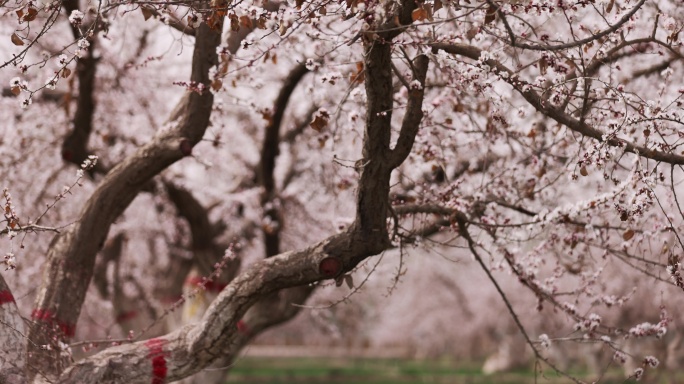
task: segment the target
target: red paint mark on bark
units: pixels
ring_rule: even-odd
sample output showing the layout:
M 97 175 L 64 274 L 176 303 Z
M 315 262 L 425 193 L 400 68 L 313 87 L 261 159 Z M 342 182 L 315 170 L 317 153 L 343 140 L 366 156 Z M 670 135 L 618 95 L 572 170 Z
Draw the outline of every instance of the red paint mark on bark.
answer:
M 61 155 L 62 155 L 62 159 L 66 161 L 71 161 L 73 157 L 72 151 L 67 149 L 63 149 Z
M 325 257 L 319 264 L 319 273 L 326 278 L 330 278 L 338 276 L 342 270 L 342 262 L 338 258 L 332 257 Z
M 245 320 L 239 320 L 236 325 L 238 332 L 239 332 L 246 335 L 249 333 L 249 328 L 244 321 Z
M 228 284 L 210 281 L 206 280 L 202 277 L 197 276 L 193 276 L 188 278 L 185 282 L 186 285 L 188 285 L 200 287 L 204 287 L 205 290 L 216 293 L 221 292 Z
M 12 294 L 9 290 L 3 290 L 1 291 L 0 292 L 0 305 L 3 305 L 9 303 L 15 303 L 15 300 Z
M 183 139 L 180 143 L 179 148 L 183 156 L 191 156 L 193 147 L 192 143 L 187 139 Z
M 34 309 L 31 314 L 31 318 L 36 322 L 43 323 L 49 327 L 56 328 L 64 336 L 69 338 L 75 336 L 75 325 L 58 319 L 55 313 L 49 310 L 45 309 Z
M 148 357 L 151 361 L 152 365 L 152 384 L 164 384 L 168 372 L 165 355 L 163 350 L 164 340 L 155 338 L 148 340 L 145 344 L 149 351 Z
M 119 323 L 125 322 L 131 320 L 137 316 L 138 315 L 137 311 L 133 310 L 129 311 L 118 314 L 116 318 L 116 322 Z

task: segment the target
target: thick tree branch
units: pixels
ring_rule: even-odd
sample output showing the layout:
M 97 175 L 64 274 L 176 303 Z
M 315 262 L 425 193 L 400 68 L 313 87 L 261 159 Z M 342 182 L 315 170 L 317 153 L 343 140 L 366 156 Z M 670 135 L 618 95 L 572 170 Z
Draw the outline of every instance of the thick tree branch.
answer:
M 406 159 L 410 152 L 419 129 L 423 116 L 422 105 L 424 97 L 425 78 L 426 78 L 429 61 L 426 55 L 420 55 L 413 60 L 414 73 L 414 81 L 410 84 L 407 108 L 403 120 L 399 136 L 395 148 L 391 151 L 390 160 L 390 166 L 394 168 L 401 164 Z M 419 85 L 415 84 L 417 81 Z
M 645 4 L 646 0 L 640 0 L 634 7 L 614 24 L 603 30 L 586 38 L 568 43 L 553 45 L 519 43 L 512 39 L 504 42 L 512 47 L 530 50 L 543 51 L 558 51 L 572 49 L 597 40 L 617 31 L 634 16 L 639 9 Z M 507 29 L 511 29 L 506 22 L 506 24 Z
M 77 60 L 76 73 L 78 81 L 78 96 L 75 113 L 71 122 L 71 132 L 66 136 L 62 145 L 61 155 L 63 160 L 79 166 L 87 159 L 89 154 L 87 148 L 89 138 L 93 128 L 93 118 L 95 110 L 95 100 L 94 96 L 95 80 L 98 59 L 93 56 L 96 41 L 93 37 L 88 38 L 90 45 L 85 56 Z M 78 0 L 66 0 L 62 2 L 67 17 L 73 12 L 79 10 Z M 91 175 L 104 172 L 104 165 L 100 162 L 90 171 Z M 81 33 L 76 25 L 70 24 L 73 35 L 75 39 L 81 38 Z
M 290 73 L 284 81 L 278 96 L 275 101 L 272 115 L 270 121 L 265 130 L 257 179 L 264 189 L 261 196 L 261 202 L 267 222 L 263 229 L 266 258 L 279 253 L 280 233 L 283 221 L 278 204 L 274 202 L 277 193 L 275 183 L 274 173 L 280 144 L 279 140 L 282 122 L 289 100 L 297 85 L 308 72 L 305 63 L 300 63 Z
M 670 164 L 684 164 L 684 156 L 655 150 L 606 134 L 583 121 L 578 120 L 561 110 L 544 103 L 542 98 L 536 91 L 525 89 L 526 83 L 519 81 L 515 73 L 497 60 L 489 59 L 483 62 L 498 73 L 505 73 L 507 82 L 519 93 L 538 111 L 574 131 L 608 145 L 623 148 L 626 152 L 630 152 L 649 159 Z M 482 52 L 479 48 L 463 44 L 455 44 L 435 43 L 431 45 L 434 50 L 442 50 L 448 53 L 464 56 L 474 60 L 479 60 Z
M 256 20 L 252 20 L 252 26 L 248 26 L 242 25 L 237 31 L 233 31 L 229 34 L 226 42 L 228 47 L 228 49 L 231 53 L 235 53 L 239 49 L 242 42 L 254 29 L 258 24 Z M 263 2 L 262 7 L 263 10 L 269 12 L 277 12 L 280 7 L 281 3 L 280 1 L 267 1 L 269 0 Z
M 388 156 L 391 136 L 391 119 L 393 107 L 393 94 L 391 64 L 391 44 L 385 42 L 364 40 L 365 62 L 365 86 L 367 95 L 366 118 L 360 170 L 361 172 L 357 194 L 357 204 L 356 219 L 354 224 L 356 232 L 365 239 L 376 238 L 381 241 L 378 245 L 378 253 L 389 246 L 386 219 L 389 208 L 388 200 L 390 175 L 392 170 L 386 160 Z
M 284 81 L 281 89 L 275 101 L 271 118 L 265 130 L 264 138 L 261 151 L 261 158 L 259 168 L 259 178 L 260 184 L 264 187 L 268 194 L 271 194 L 275 188 L 274 174 L 276 159 L 279 154 L 279 140 L 281 127 L 284 114 L 291 96 L 297 85 L 308 72 L 305 64 L 300 62 L 290 73 Z
M 220 235 L 215 224 L 211 223 L 206 209 L 202 205 L 188 190 L 179 187 L 167 182 L 165 185 L 170 199 L 176 207 L 178 214 L 188 222 L 190 228 L 192 239 L 192 248 L 194 263 L 198 268 L 201 275 L 206 276 L 214 272 L 214 265 L 221 260 L 227 247 L 216 243 L 216 236 Z M 233 265 L 232 262 L 224 278 L 229 280 L 232 279 L 239 265 Z
M 121 257 L 127 237 L 122 233 L 120 233 L 108 240 L 100 253 L 94 270 L 93 283 L 98 290 L 101 296 L 105 299 L 109 299 L 113 307 L 113 318 L 121 327 L 125 334 L 132 330 L 144 329 L 147 325 L 150 319 L 156 318 L 157 311 L 145 298 L 142 290 L 139 284 L 135 284 L 138 289 L 138 295 L 134 296 L 129 296 L 124 290 L 121 275 Z M 113 264 L 113 276 L 110 282 L 108 278 L 107 273 L 110 264 Z M 148 317 L 140 315 L 144 312 L 150 313 Z M 137 283 L 133 279 L 128 280 Z
M 41 286 L 36 301 L 36 308 L 33 313 L 34 325 L 31 329 L 30 338 L 38 345 L 54 343 L 55 339 L 48 337 L 44 331 L 46 325 L 59 324 L 63 338 L 73 337 L 76 324 L 93 271 L 95 256 L 103 244 L 112 223 L 126 208 L 149 180 L 170 165 L 191 153 L 192 147 L 200 141 L 208 125 L 213 99 L 211 92 L 206 91 L 201 94 L 194 92 L 187 92 L 173 113 L 168 129 L 161 132 L 149 143 L 111 170 L 84 206 L 78 222 L 71 225 L 69 229 L 55 238 L 49 249 Z M 217 63 L 216 49 L 220 42 L 220 34 L 203 24 L 198 30 L 193 58 L 191 81 L 209 86 L 209 68 Z M 56 372 L 60 370 L 59 353 L 30 348 L 29 361 L 43 371 Z
M 400 6 L 400 7 L 396 14 L 393 14 L 388 17 L 386 22 L 379 27 L 376 31 L 371 31 L 370 33 L 375 32 L 381 40 L 389 41 L 403 32 L 407 27 L 413 23 L 412 13 L 417 7 L 415 0 L 402 0 Z
M 347 232 L 333 236 L 304 250 L 285 253 L 259 261 L 238 276 L 223 290 L 208 310 L 201 322 L 183 328 L 160 338 L 112 348 L 73 364 L 58 380 L 63 383 L 98 382 L 132 382 L 145 381 L 152 377 L 156 380 L 174 381 L 193 374 L 215 361 L 239 337 L 238 322 L 252 305 L 283 289 L 312 283 L 323 279 L 336 278 L 354 268 L 361 261 L 382 251 L 390 246 L 386 222 L 389 206 L 388 202 L 390 174 L 394 168 L 388 160 L 391 130 L 392 82 L 390 68 L 391 46 L 389 41 L 364 41 L 366 56 L 366 88 L 368 100 L 368 109 L 363 147 L 363 162 L 357 195 L 357 208 L 356 221 Z
M 184 34 L 190 36 L 195 36 L 196 32 L 196 29 L 184 23 L 180 20 L 174 15 L 170 15 L 170 18 L 166 16 L 166 24 L 171 27 Z M 149 12 L 153 16 L 158 18 L 163 16 L 161 12 L 152 6 L 148 6 L 142 5 L 141 7 L 145 12 Z
M 119 233 L 107 242 L 100 253 L 94 269 L 93 278 L 93 283 L 100 295 L 105 299 L 109 299 L 109 287 L 110 283 L 107 276 L 107 270 L 110 263 L 118 263 L 122 252 L 124 242 L 126 238 L 123 233 Z
M 313 114 L 319 109 L 314 105 L 308 110 L 303 119 L 299 120 L 299 123 L 292 129 L 286 132 L 281 135 L 280 141 L 286 143 L 291 143 L 301 134 L 308 128 L 310 127 L 310 123 L 313 119 Z
M 273 111 L 268 124 L 265 129 L 260 162 L 257 168 L 257 180 L 262 187 L 261 202 L 265 216 L 268 220 L 262 227 L 266 257 L 274 256 L 280 253 L 280 235 L 283 224 L 280 206 L 274 200 L 277 195 L 274 174 L 280 143 L 280 132 L 285 111 L 290 98 L 297 85 L 308 71 L 303 63 L 296 66 L 287 77 L 274 103 Z M 219 348 L 228 350 L 215 363 L 211 365 L 211 369 L 201 372 L 185 381 L 201 383 L 222 383 L 227 372 L 221 367 L 229 367 L 247 342 L 259 333 L 272 326 L 285 322 L 293 317 L 298 313 L 300 308 L 290 305 L 293 297 L 297 304 L 303 303 L 314 288 L 306 286 L 287 289 L 263 298 L 248 311 L 249 318 L 240 320 L 238 326 L 239 336 L 228 345 Z M 195 231 L 193 231 L 193 244 L 195 241 Z M 231 280 L 234 274 L 229 274 Z
M 350 233 L 344 233 L 329 238 L 309 248 L 299 251 L 289 252 L 260 261 L 252 265 L 225 288 L 208 310 L 201 322 L 191 325 L 159 338 L 111 348 L 75 363 L 60 376 L 58 383 L 110 382 L 121 383 L 135 383 L 148 380 L 154 374 L 152 366 L 163 358 L 165 369 L 164 379 L 169 382 L 189 376 L 207 366 L 220 356 L 222 348 L 235 342 L 239 335 L 237 324 L 249 308 L 261 298 L 266 297 L 282 289 L 311 283 L 331 276 L 322 273 L 320 266 L 323 260 L 333 258 L 339 261 L 345 268 L 376 253 L 377 245 L 373 242 L 352 241 L 356 236 Z

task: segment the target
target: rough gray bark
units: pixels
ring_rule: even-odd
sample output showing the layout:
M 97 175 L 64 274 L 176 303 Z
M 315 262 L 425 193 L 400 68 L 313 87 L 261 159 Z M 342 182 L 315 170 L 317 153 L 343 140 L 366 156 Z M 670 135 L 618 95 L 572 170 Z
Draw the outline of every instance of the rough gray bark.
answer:
M 389 181 L 393 168 L 390 159 L 403 154 L 401 150 L 394 152 L 389 149 L 391 122 L 385 115 L 372 112 L 384 109 L 388 103 L 370 99 L 386 94 L 392 83 L 391 75 L 382 64 L 389 64 L 391 52 L 389 42 L 366 43 L 367 63 L 365 77 L 383 80 L 366 82 L 369 101 L 363 152 L 365 164 L 362 168 L 357 197 L 357 219 L 347 232 L 333 236 L 306 249 L 281 254 L 255 263 L 242 273 L 225 288 L 210 307 L 201 322 L 188 326 L 156 339 L 111 348 L 76 363 L 63 372 L 58 381 L 62 383 L 101 382 L 146 382 L 153 378 L 169 381 L 181 379 L 197 372 L 231 351 L 231 346 L 239 344 L 241 338 L 249 336 L 238 330 L 238 323 L 253 305 L 283 289 L 310 284 L 324 279 L 337 277 L 350 270 L 363 260 L 389 247 L 387 228 Z M 417 79 L 424 84 L 428 61 L 421 57 L 415 61 Z M 268 324 L 267 318 L 245 317 L 258 330 L 259 323 Z M 417 105 L 422 104 L 422 92 L 414 92 L 410 96 Z M 417 126 L 401 131 L 417 132 Z
M 284 225 L 280 204 L 271 204 L 279 193 L 275 181 L 274 173 L 281 141 L 280 132 L 289 100 L 297 85 L 308 72 L 304 64 L 298 64 L 286 78 L 274 103 L 273 114 L 265 129 L 261 152 L 260 162 L 257 168 L 257 181 L 263 188 L 261 202 L 264 212 L 264 216 L 268 217 L 274 225 L 262 228 L 263 240 L 266 253 L 265 257 L 275 256 L 281 252 L 280 235 Z M 283 290 L 263 298 L 254 305 L 238 323 L 238 329 L 239 335 L 236 340 L 226 347 L 227 351 L 208 369 L 200 372 L 188 379 L 182 383 L 223 383 L 228 370 L 243 347 L 258 334 L 269 328 L 283 323 L 295 317 L 299 312 L 301 308 L 292 304 L 303 304 L 314 290 L 314 286 L 301 286 Z
M 54 239 L 49 251 L 29 335 L 28 360 L 32 375 L 39 374 L 38 381 L 46 380 L 66 383 L 105 382 L 121 383 L 174 381 L 195 373 L 235 350 L 257 332 L 291 315 L 290 303 L 304 300 L 310 291 L 306 289 L 284 291 L 279 299 L 276 293 L 284 289 L 306 285 L 325 279 L 336 278 L 349 271 L 361 261 L 390 247 L 387 225 L 390 174 L 409 153 L 421 120 L 422 88 L 410 90 L 408 110 L 416 113 L 406 113 L 396 149 L 390 149 L 393 86 L 391 70 L 391 39 L 401 33 L 410 22 L 415 3 L 407 0 L 388 24 L 379 27 L 377 36 L 364 36 L 366 90 L 368 97 L 366 125 L 363 146 L 363 164 L 358 187 L 356 220 L 347 232 L 332 236 L 306 249 L 279 254 L 256 263 L 234 279 L 215 300 L 201 321 L 161 337 L 111 348 L 72 364 L 63 359 L 57 347 L 72 336 L 93 273 L 96 253 L 102 246 L 112 223 L 125 209 L 150 179 L 172 163 L 190 154 L 192 147 L 201 139 L 208 124 L 213 100 L 211 93 L 187 93 L 172 114 L 168 129 L 161 132 L 149 143 L 109 172 L 85 205 L 78 221 Z M 217 63 L 216 51 L 220 38 L 220 34 L 204 24 L 197 29 L 191 81 L 209 86 L 208 69 Z M 413 62 L 415 80 L 424 85 L 428 60 L 421 56 Z M 268 316 L 274 305 L 279 308 L 279 316 Z M 258 303 L 246 318 L 247 310 Z M 240 331 L 237 323 L 243 320 Z
M 201 140 L 208 125 L 214 96 L 210 92 L 198 93 L 188 92 L 180 102 L 172 116 L 169 129 L 161 132 L 150 142 L 110 171 L 84 206 L 79 220 L 54 239 L 49 250 L 35 309 L 32 315 L 34 322 L 28 336 L 34 343 L 29 346 L 29 365 L 37 372 L 50 376 L 61 371 L 65 363 L 54 348 L 50 352 L 40 349 L 41 345 L 54 345 L 56 339 L 68 339 L 73 336 L 76 324 L 93 272 L 95 256 L 104 243 L 111 224 L 126 208 L 149 180 L 170 165 L 188 155 L 192 147 Z M 216 49 L 220 42 L 220 34 L 203 24 L 197 31 L 191 79 L 198 83 L 209 84 L 208 69 L 217 63 Z

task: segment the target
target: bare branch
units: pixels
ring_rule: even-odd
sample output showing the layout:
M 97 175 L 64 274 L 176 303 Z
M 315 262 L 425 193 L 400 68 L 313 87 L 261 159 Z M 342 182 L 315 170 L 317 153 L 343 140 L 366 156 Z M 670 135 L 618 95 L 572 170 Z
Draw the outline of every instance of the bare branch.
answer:
M 95 110 L 95 102 L 94 98 L 95 80 L 98 59 L 93 56 L 96 42 L 94 35 L 88 38 L 90 44 L 85 57 L 79 58 L 76 68 L 76 74 L 78 81 L 78 96 L 75 113 L 71 122 L 71 131 L 63 140 L 61 153 L 62 159 L 79 167 L 88 157 L 87 145 L 93 128 L 93 118 Z M 67 0 L 62 3 L 67 16 L 80 8 L 77 0 Z M 89 172 L 91 176 L 95 173 L 104 173 L 105 166 L 99 161 L 95 168 Z M 81 33 L 76 25 L 70 24 L 73 35 L 75 39 L 81 38 Z M 97 26 L 93 26 L 96 31 Z
M 273 113 L 265 130 L 264 139 L 261 151 L 261 160 L 259 168 L 259 179 L 261 183 L 268 192 L 273 191 L 275 187 L 274 183 L 273 174 L 276 159 L 279 153 L 278 147 L 279 143 L 280 131 L 284 114 L 291 96 L 297 85 L 305 75 L 309 72 L 304 63 L 300 63 L 293 69 L 284 81 L 281 89 L 274 103 Z
M 563 111 L 544 104 L 542 99 L 536 91 L 524 89 L 524 83 L 518 80 L 515 73 L 497 60 L 489 59 L 484 62 L 499 73 L 504 73 L 508 76 L 505 80 L 519 93 L 538 111 L 569 128 L 574 131 L 608 145 L 622 148 L 627 152 L 634 153 L 646 158 L 670 164 L 684 164 L 684 156 L 655 150 L 615 137 L 607 135 L 582 120 L 578 120 Z M 461 44 L 451 44 L 435 43 L 431 45 L 434 50 L 443 50 L 448 53 L 464 56 L 477 61 L 481 55 L 481 49 L 469 45 Z
M 184 23 L 175 16 L 171 16 L 169 19 L 167 16 L 166 20 L 168 21 L 167 25 L 186 35 L 191 36 L 195 36 L 196 32 L 196 29 Z M 156 17 L 162 17 L 162 13 L 153 6 L 148 6 L 142 5 L 140 9 L 144 9 L 147 12 Z
M 112 223 L 130 203 L 149 180 L 170 165 L 190 154 L 193 146 L 200 141 L 208 125 L 213 99 L 212 92 L 188 92 L 180 101 L 169 124 L 171 128 L 160 133 L 149 143 L 111 170 L 84 206 L 78 222 L 70 226 L 68 230 L 56 237 L 51 245 L 33 315 L 36 322 L 30 333 L 31 339 L 40 345 L 53 343 L 54 339 L 47 337 L 44 325 L 59 324 L 62 330 L 62 337 L 69 339 L 74 333 L 76 324 L 93 271 L 95 256 L 103 244 Z M 194 53 L 191 80 L 209 86 L 209 68 L 217 62 L 216 49 L 220 42 L 220 34 L 203 24 L 198 31 Z M 59 352 L 31 350 L 29 354 L 31 364 L 46 372 L 60 372 Z
M 261 198 L 264 214 L 271 223 L 264 231 L 264 237 L 266 257 L 270 257 L 279 253 L 280 231 L 283 221 L 277 204 L 271 203 L 276 196 L 276 190 L 274 174 L 276 159 L 279 154 L 279 143 L 280 131 L 285 110 L 292 94 L 297 85 L 308 72 L 305 63 L 300 63 L 290 73 L 285 80 L 278 96 L 274 104 L 273 114 L 265 130 L 257 179 L 264 188 Z
M 408 90 L 409 92 L 408 103 L 399 136 L 395 148 L 391 151 L 390 160 L 390 167 L 395 168 L 403 162 L 409 154 L 420 126 L 423 116 L 422 106 L 424 95 L 425 80 L 429 63 L 429 59 L 424 55 L 420 55 L 413 60 L 413 66 L 415 70 L 414 79 Z
M 239 337 L 238 322 L 250 307 L 259 300 L 281 289 L 308 284 L 330 277 L 320 266 L 323 260 L 333 258 L 339 261 L 346 271 L 358 261 L 372 255 L 377 245 L 367 242 L 352 241 L 352 233 L 344 233 L 329 238 L 307 249 L 286 253 L 259 261 L 251 266 L 226 287 L 208 310 L 201 322 L 191 325 L 159 338 L 111 348 L 75 363 L 60 376 L 58 383 L 111 382 L 137 382 L 153 376 L 153 364 L 163 362 L 166 369 L 161 379 L 171 382 L 188 376 L 209 365 L 219 357 L 222 346 L 229 345 Z
M 521 43 L 515 42 L 514 40 L 504 41 L 512 47 L 530 50 L 545 51 L 559 51 L 579 47 L 585 44 L 592 42 L 617 31 L 634 16 L 639 9 L 645 4 L 646 0 L 640 0 L 634 7 L 614 24 L 607 28 L 587 38 L 563 44 L 551 45 L 545 45 Z M 506 22 L 507 29 L 510 28 Z

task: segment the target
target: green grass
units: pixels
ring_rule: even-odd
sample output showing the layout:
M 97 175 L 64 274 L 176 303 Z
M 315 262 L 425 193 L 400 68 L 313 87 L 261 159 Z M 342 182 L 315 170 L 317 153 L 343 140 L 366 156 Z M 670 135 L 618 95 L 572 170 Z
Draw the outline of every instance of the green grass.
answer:
M 233 367 L 227 383 L 237 384 L 256 383 L 283 384 L 345 383 L 382 384 L 434 383 L 465 384 L 508 384 L 535 383 L 556 384 L 572 382 L 552 372 L 546 372 L 542 375 L 537 375 L 531 370 L 522 370 L 496 375 L 486 376 L 481 373 L 480 364 L 448 361 L 429 361 L 382 359 L 357 359 L 347 358 L 343 359 L 325 358 L 268 358 L 246 357 L 238 360 Z M 600 382 L 607 384 L 626 383 L 617 375 L 613 380 L 606 378 Z M 576 375 L 581 378 L 584 374 L 577 372 Z

